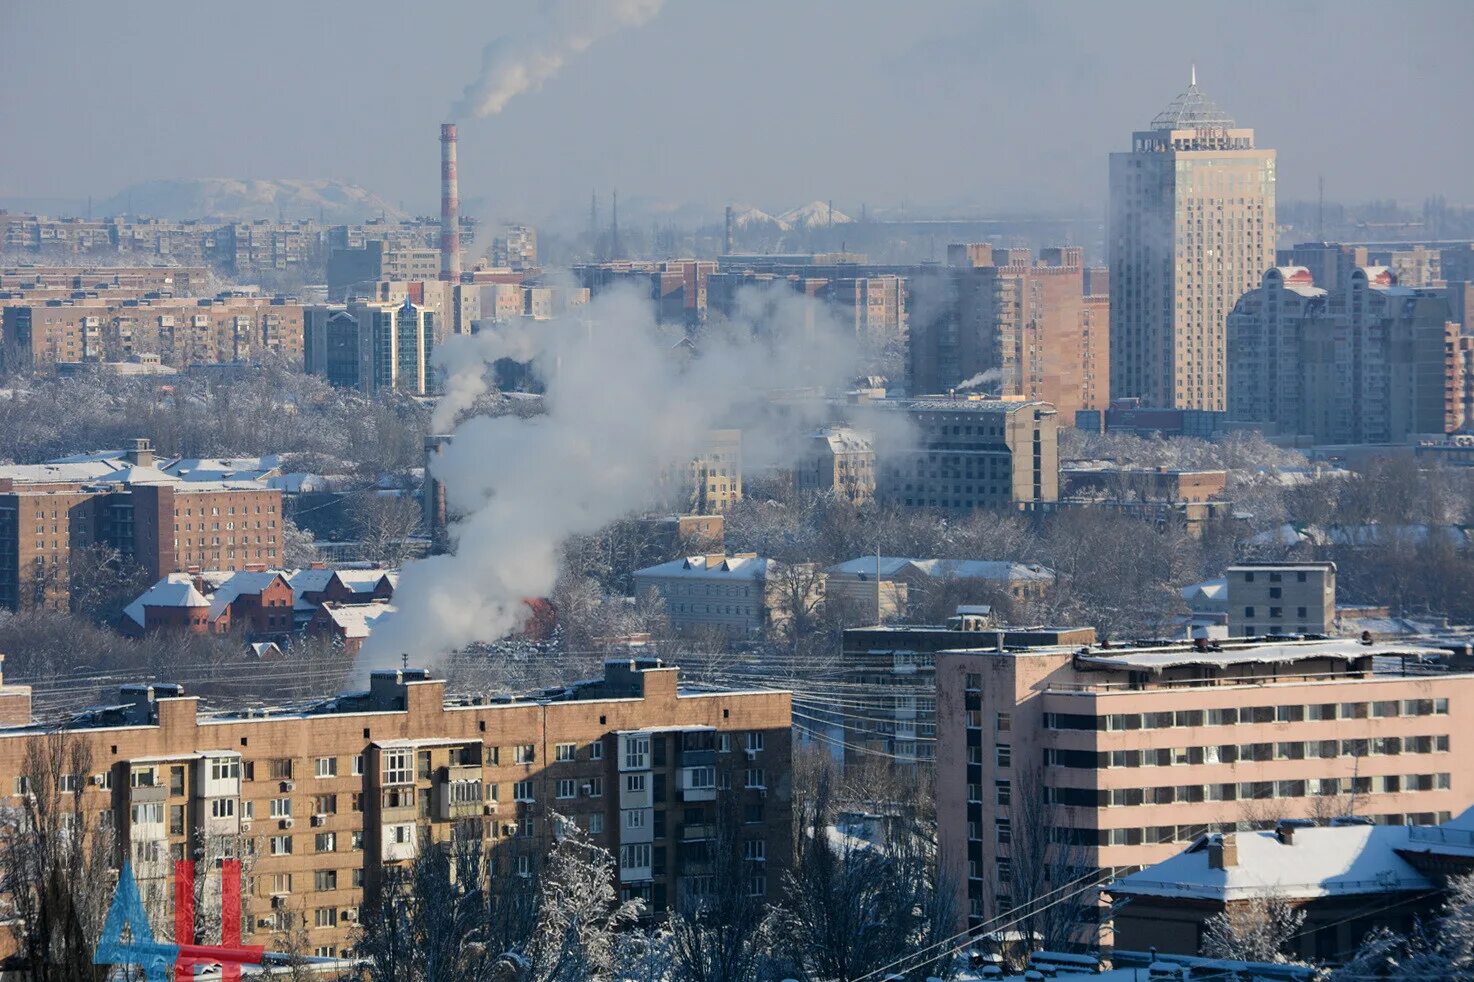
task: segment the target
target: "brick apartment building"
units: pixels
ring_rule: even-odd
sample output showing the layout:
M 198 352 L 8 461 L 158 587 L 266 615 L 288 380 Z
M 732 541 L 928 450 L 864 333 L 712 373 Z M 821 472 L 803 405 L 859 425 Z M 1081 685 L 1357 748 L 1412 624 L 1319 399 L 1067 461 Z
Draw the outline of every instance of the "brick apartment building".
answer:
M 157 292 L 179 296 L 194 296 L 209 283 L 210 272 L 204 267 L 162 266 L 158 267 L 136 266 L 111 267 L 107 266 L 71 266 L 25 265 L 0 268 L 0 289 L 24 291 L 59 288 L 74 291 L 125 289 L 138 293 Z
M 1009 895 L 1019 840 L 1042 830 L 1033 801 L 1043 800 L 1052 847 L 1071 866 L 1092 869 L 1146 865 L 1165 859 L 1205 832 L 1270 828 L 1277 820 L 1358 815 L 1382 824 L 1435 824 L 1474 803 L 1474 772 L 1454 754 L 1474 712 L 1474 674 L 1444 673 L 1421 662 L 1446 653 L 1417 644 L 1316 640 L 1112 648 L 1068 644 L 1013 651 L 953 650 L 936 655 L 938 821 L 942 861 L 956 873 L 960 905 L 974 925 L 1030 898 Z
M 918 269 L 911 278 L 913 298 L 909 327 L 908 379 L 912 394 L 945 392 L 986 372 L 985 389 L 1002 395 L 1050 402 L 1071 420 L 1078 410 L 1105 406 L 1109 373 L 1108 320 L 1104 303 L 1086 303 L 1081 251 L 1078 247 L 1043 249 L 1037 263 L 1029 250 L 995 250 L 985 244 L 949 245 L 947 266 Z
M 928 396 L 898 403 L 891 410 L 908 412 L 917 433 L 914 440 L 901 446 L 883 441 L 877 444 L 877 498 L 896 505 L 965 515 L 980 508 L 1030 508 L 1059 500 L 1058 414 L 1049 403 L 962 396 Z
M 255 362 L 270 354 L 282 357 L 295 366 L 303 365 L 304 325 L 302 304 L 282 298 L 218 297 L 202 299 L 188 298 L 70 299 L 4 304 L 3 316 L 3 357 L 7 371 L 52 371 L 58 364 L 118 362 L 141 356 L 156 356 L 161 364 L 179 369 L 197 363 Z
M 126 467 L 84 463 L 0 466 L 0 605 L 15 610 L 43 606 L 66 610 L 70 597 L 69 567 L 75 554 L 99 543 L 114 548 L 127 560 L 137 563 L 154 579 L 186 569 L 240 569 L 251 563 L 264 567 L 278 565 L 283 552 L 282 492 L 255 481 L 183 481 L 158 469 L 147 441 L 139 440 L 125 455 Z
M 129 853 L 136 876 L 171 897 L 172 864 L 203 842 L 207 856 L 233 854 L 243 859 L 243 941 L 271 946 L 284 914 L 297 914 L 313 954 L 347 954 L 366 901 L 372 901 L 389 867 L 409 865 L 420 850 L 455 839 L 481 842 L 493 888 L 509 888 L 535 873 L 553 840 L 559 818 L 575 822 L 616 856 L 621 894 L 646 901 L 653 913 L 686 906 L 714 888 L 712 866 L 719 840 L 740 851 L 749 874 L 741 887 L 758 896 L 773 892 L 791 861 L 790 698 L 786 691 L 687 693 L 678 687 L 678 670 L 650 659 L 607 662 L 603 677 L 536 698 L 446 700 L 445 683 L 416 668 L 375 673 L 367 690 L 306 708 L 208 716 L 177 685 L 126 686 L 121 704 L 80 717 L 59 731 L 34 727 L 0 732 L 0 790 L 9 806 L 36 776 L 23 773 L 27 745 L 40 738 L 73 741 L 90 752 L 89 773 L 63 776 L 63 784 L 81 787 L 78 808 L 103 815 Z M 0 688 L 0 715 L 24 719 L 29 692 Z

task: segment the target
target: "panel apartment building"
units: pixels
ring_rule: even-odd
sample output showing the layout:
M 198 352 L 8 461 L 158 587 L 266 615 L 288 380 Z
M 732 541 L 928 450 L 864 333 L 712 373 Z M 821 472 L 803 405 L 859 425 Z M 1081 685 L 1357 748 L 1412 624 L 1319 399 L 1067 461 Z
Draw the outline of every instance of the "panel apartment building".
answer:
M 75 805 L 91 817 L 101 813 L 126 849 L 141 887 L 157 885 L 172 899 L 173 862 L 203 843 L 207 856 L 234 855 L 242 859 L 243 941 L 271 946 L 289 913 L 305 928 L 309 951 L 326 957 L 348 953 L 365 903 L 372 903 L 389 867 L 410 865 L 420 850 L 455 839 L 479 841 L 493 890 L 526 891 L 563 820 L 574 822 L 617 858 L 620 893 L 644 900 L 653 913 L 685 908 L 712 891 L 718 839 L 739 854 L 751 895 L 774 893 L 791 861 L 790 700 L 786 691 L 687 693 L 678 687 L 678 669 L 648 659 L 606 662 L 603 678 L 529 698 L 446 700 L 445 683 L 416 668 L 375 673 L 366 692 L 346 694 L 308 708 L 206 716 L 178 685 L 126 685 L 121 704 L 78 718 L 59 731 L 34 727 L 0 732 L 0 790 L 8 807 L 39 777 L 24 771 L 27 745 L 38 739 L 67 740 L 91 756 L 87 773 L 51 775 L 64 786 L 81 788 Z
M 1474 714 L 1474 674 L 1442 673 L 1419 662 L 1445 652 L 1417 644 L 1310 640 L 1279 642 L 1192 643 L 1157 647 L 1053 646 L 1020 651 L 956 650 L 937 654 L 937 793 L 940 848 L 959 885 L 959 904 L 974 925 L 1030 898 L 1012 895 L 1029 836 L 1047 830 L 1056 856 L 1068 867 L 1092 869 L 1145 865 L 1164 860 L 1203 832 L 1270 828 L 1277 819 L 1331 818 L 1351 814 L 1380 823 L 1435 824 L 1474 803 L 1474 773 L 1460 744 Z M 1043 797 L 1045 817 L 1031 803 Z
M 1448 336 L 1452 313 L 1444 290 L 1401 287 L 1386 267 L 1359 266 L 1333 276 L 1334 288 L 1318 286 L 1309 267 L 1294 264 L 1264 271 L 1259 287 L 1241 296 L 1227 319 L 1228 413 L 1232 421 L 1251 424 L 1270 435 L 1323 444 L 1402 442 L 1413 436 L 1445 433 L 1450 414 L 1462 415 L 1462 382 L 1456 396 L 1450 381 L 1463 364 L 1456 360 L 1457 328 Z
M 40 606 L 66 610 L 70 600 L 70 570 L 73 558 L 81 551 L 102 543 L 144 568 L 152 579 L 186 569 L 239 569 L 249 565 L 277 567 L 283 554 L 282 492 L 255 481 L 184 481 L 157 469 L 148 441 L 138 440 L 120 461 L 0 466 L 0 607 L 22 610 Z
M 1132 396 L 1148 406 L 1222 411 L 1227 407 L 1225 317 L 1241 295 L 1252 288 L 1275 259 L 1275 151 L 1254 146 L 1254 130 L 1240 127 L 1201 92 L 1194 75 L 1190 87 L 1153 119 L 1150 129 L 1134 133 L 1131 152 L 1111 153 L 1108 246 L 1110 273 L 1110 393 L 1113 400 Z
M 1055 405 L 1068 421 L 1081 409 L 1104 408 L 1108 401 L 1108 324 L 1098 303 L 1086 300 L 1082 251 L 1079 247 L 1042 249 L 1038 263 L 1028 250 L 996 250 L 985 244 L 949 245 L 947 267 L 918 267 L 911 278 L 908 379 L 913 394 L 946 392 L 982 375 L 980 387 L 1004 395 L 1044 401 Z
M 52 300 L 30 303 L 6 303 L 3 310 L 3 354 L 7 371 L 48 371 L 60 363 L 125 361 L 135 356 L 156 355 L 163 365 L 180 368 L 193 364 L 259 361 L 268 355 L 279 355 L 293 365 L 301 365 L 303 354 L 303 305 L 283 298 L 217 297 L 201 299 L 102 299 Z
M 897 505 L 963 515 L 981 508 L 1029 508 L 1059 500 L 1058 415 L 1051 403 L 954 395 L 938 396 L 875 405 L 909 413 L 913 431 L 909 442 L 899 443 L 892 434 L 877 444 L 877 498 Z

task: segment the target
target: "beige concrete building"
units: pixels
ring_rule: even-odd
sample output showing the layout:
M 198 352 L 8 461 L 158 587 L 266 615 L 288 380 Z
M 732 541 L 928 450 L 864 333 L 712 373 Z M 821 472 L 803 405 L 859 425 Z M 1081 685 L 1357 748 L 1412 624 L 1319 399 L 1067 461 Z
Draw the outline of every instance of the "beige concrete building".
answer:
M 637 597 L 653 594 L 660 598 L 673 628 L 680 633 L 716 632 L 735 639 L 755 638 L 781 625 L 790 613 L 783 590 L 791 584 L 808 592 L 807 602 L 816 603 L 823 592 L 822 573 L 795 575 L 786 582 L 783 565 L 754 553 L 690 555 L 633 572 L 633 582 Z
M 560 814 L 614 854 L 621 896 L 645 900 L 653 914 L 681 908 L 710 893 L 720 814 L 739 815 L 736 830 L 751 895 L 775 894 L 791 859 L 790 696 L 783 692 L 689 693 L 678 688 L 678 670 L 653 659 L 608 661 L 602 679 L 576 684 L 560 696 L 447 699 L 444 682 L 417 668 L 374 673 L 368 689 L 315 706 L 208 715 L 178 685 L 125 685 L 120 703 L 62 727 L 10 729 L 0 735 L 0 797 L 7 808 L 40 779 L 78 787 L 77 808 L 115 830 L 144 889 L 161 886 L 169 899 L 174 862 L 203 847 L 208 861 L 223 854 L 243 857 L 243 941 L 272 947 L 289 912 L 306 933 L 309 954 L 345 955 L 389 867 L 408 865 L 425 845 L 474 838 L 483 850 L 488 887 L 495 893 L 524 890 L 553 842 Z M 71 741 L 91 759 L 86 773 L 26 774 L 24 755 L 34 740 Z M 19 716 L 10 703 L 29 694 L 0 688 L 0 715 Z
M 1027 508 L 1059 500 L 1058 414 L 1049 403 L 955 395 L 929 397 L 899 402 L 890 409 L 909 413 L 915 431 L 905 443 L 882 442 L 877 448 L 877 497 L 901 506 L 964 514 L 982 508 Z
M 873 499 L 875 491 L 875 451 L 868 435 L 849 427 L 834 426 L 815 431 L 808 439 L 793 469 L 794 488 L 801 492 L 831 492 L 837 497 L 855 504 L 867 503 Z
M 156 356 L 161 364 L 177 368 L 202 363 L 250 362 L 279 356 L 295 367 L 302 365 L 304 340 L 303 305 L 286 299 L 226 296 L 207 299 L 172 298 L 52 300 L 3 306 L 3 365 L 10 371 L 49 371 L 59 364 L 121 362 L 144 356 Z
M 1132 151 L 1110 155 L 1109 269 L 1111 398 L 1136 397 L 1149 406 L 1222 411 L 1227 403 L 1224 319 L 1239 297 L 1256 284 L 1275 259 L 1275 151 L 1256 147 L 1253 129 L 1242 128 L 1204 96 L 1193 77 L 1192 84 L 1152 121 L 1150 129 L 1134 133 Z
M 958 885 L 958 905 L 973 926 L 1030 898 L 1013 894 L 1032 836 L 1048 834 L 1054 862 L 1077 868 L 1129 867 L 1160 862 L 1205 832 L 1270 828 L 1277 820 L 1353 814 L 1381 824 L 1434 824 L 1474 804 L 1474 771 L 1456 746 L 1474 714 L 1474 675 L 1430 671 L 1415 662 L 1445 652 L 1422 645 L 1318 640 L 1275 643 L 1188 644 L 1128 649 L 1071 645 L 1015 651 L 957 650 L 936 655 L 938 823 L 942 862 Z
M 736 429 L 710 430 L 704 445 L 688 464 L 675 466 L 666 477 L 668 492 L 677 511 L 698 514 L 724 513 L 742 500 L 743 461 L 742 452 L 742 431 Z
M 1347 275 L 1343 267 L 1336 274 L 1343 286 L 1333 291 L 1316 285 L 1307 266 L 1274 267 L 1263 273 L 1259 287 L 1241 296 L 1227 317 L 1228 414 L 1233 421 L 1252 424 L 1270 435 L 1331 444 L 1401 442 L 1417 434 L 1442 434 L 1462 398 L 1453 388 L 1459 367 L 1449 344 L 1450 308 L 1444 290 L 1403 288 L 1385 267 L 1357 267 Z
M 1036 563 L 989 560 L 908 558 L 889 556 L 864 556 L 828 567 L 826 571 L 826 597 L 841 597 L 860 617 L 873 624 L 907 614 L 912 607 L 921 608 L 934 591 L 939 591 L 952 604 L 984 604 L 1005 598 L 1017 600 L 1042 597 L 1056 579 L 1053 571 Z
M 1336 619 L 1336 565 L 1330 562 L 1290 563 L 1267 562 L 1229 566 L 1226 572 L 1228 625 L 1230 637 L 1303 634 L 1331 635 Z

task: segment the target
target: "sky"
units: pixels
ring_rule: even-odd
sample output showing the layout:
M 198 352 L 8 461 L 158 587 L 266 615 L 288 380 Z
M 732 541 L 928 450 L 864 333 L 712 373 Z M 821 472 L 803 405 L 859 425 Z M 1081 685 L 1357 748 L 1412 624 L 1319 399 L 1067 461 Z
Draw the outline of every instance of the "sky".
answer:
M 1414 205 L 1439 192 L 1453 204 L 1474 205 L 1474 129 L 1468 123 L 1474 87 L 1474 1 L 1278 0 L 1274 2 L 991 2 L 976 0 L 668 0 L 650 20 L 599 38 L 541 87 L 516 97 L 498 116 L 460 120 L 461 197 L 496 219 L 536 221 L 587 214 L 590 189 L 618 187 L 623 199 L 700 205 L 717 215 L 724 201 L 749 202 L 773 212 L 827 197 L 842 211 L 939 208 L 968 213 L 1102 210 L 1108 156 L 1184 88 L 1193 62 L 1203 90 L 1279 154 L 1280 200 L 1310 200 L 1322 175 L 1328 199 L 1352 202 L 1390 198 Z M 253 0 L 249 2 L 0 0 L 0 196 L 107 198 L 132 183 L 161 177 L 326 178 L 358 183 L 417 214 L 438 211 L 438 125 L 480 69 L 482 47 L 500 35 L 525 32 L 538 15 L 531 0 Z

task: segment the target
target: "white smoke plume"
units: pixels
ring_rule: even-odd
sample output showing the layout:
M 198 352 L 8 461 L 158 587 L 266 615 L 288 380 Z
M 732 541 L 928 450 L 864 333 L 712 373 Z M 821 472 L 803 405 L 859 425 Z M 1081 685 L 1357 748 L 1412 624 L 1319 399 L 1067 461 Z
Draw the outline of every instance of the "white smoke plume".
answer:
M 458 425 L 432 468 L 445 487 L 449 510 L 463 517 L 450 531 L 454 552 L 407 564 L 396 589 L 395 612 L 379 621 L 358 657 L 357 674 L 398 666 L 401 652 L 422 666 L 471 643 L 497 640 L 520 626 L 528 612 L 524 599 L 548 596 L 554 589 L 561 545 L 569 535 L 592 533 L 627 514 L 656 504 L 671 468 L 690 463 L 714 428 L 741 428 L 745 447 L 780 442 L 771 429 L 816 425 L 828 408 L 818 401 L 797 406 L 787 415 L 771 413 L 771 391 L 819 387 L 834 393 L 856 372 L 857 346 L 816 301 L 776 287 L 763 291 L 763 302 L 741 305 L 762 318 L 708 325 L 692 351 L 655 323 L 651 301 L 631 291 L 610 290 L 560 320 L 484 328 L 479 335 L 451 338 L 436 352 L 437 363 L 448 372 L 447 392 L 434 418 L 439 429 L 449 425 L 487 389 L 485 373 L 498 357 L 529 358 L 545 389 L 543 416 L 472 416 Z
M 998 368 L 986 370 L 958 383 L 954 388 L 959 391 L 977 388 L 987 384 L 1001 380 L 1003 374 Z
M 482 118 L 500 113 L 513 98 L 527 91 L 533 91 L 560 72 L 569 59 L 581 53 L 598 40 L 621 29 L 640 25 L 657 15 L 665 0 L 550 0 L 542 6 L 531 29 L 496 38 L 483 48 L 481 71 L 452 109 L 453 118 L 472 116 Z

